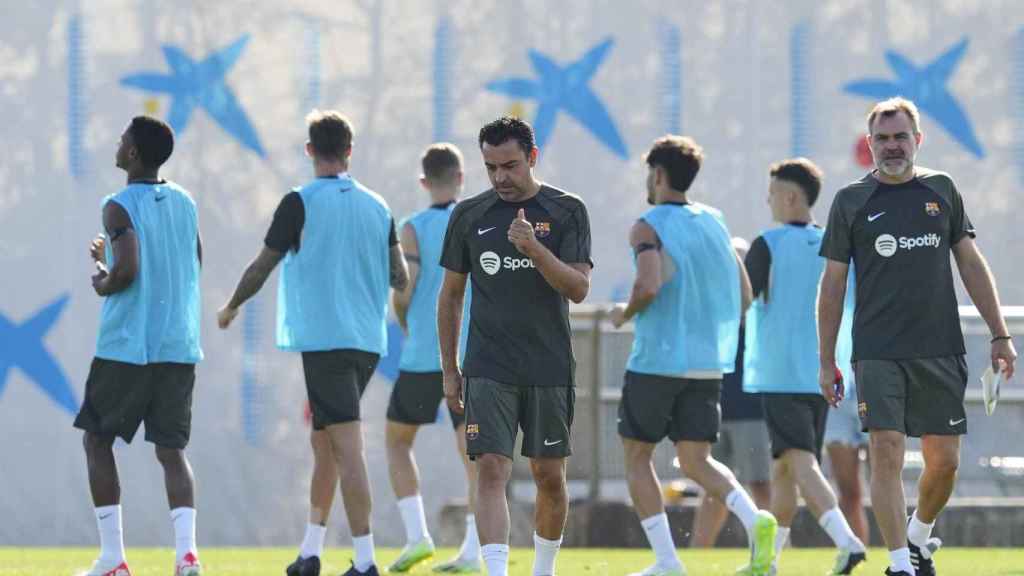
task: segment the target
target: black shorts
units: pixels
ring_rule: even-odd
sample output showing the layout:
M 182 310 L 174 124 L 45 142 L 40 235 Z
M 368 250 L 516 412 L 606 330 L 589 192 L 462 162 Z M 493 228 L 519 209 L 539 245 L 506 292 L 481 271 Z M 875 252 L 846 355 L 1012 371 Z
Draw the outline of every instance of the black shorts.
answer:
M 387 419 L 394 422 L 413 425 L 430 424 L 436 422 L 439 403 L 444 402 L 443 381 L 443 372 L 414 372 L 400 371 L 391 393 L 387 414 Z M 458 428 L 464 421 L 464 415 L 456 413 L 448 409 L 454 427 Z
M 964 355 L 921 359 L 897 360 L 861 360 L 854 363 L 858 400 L 858 410 L 864 430 L 896 430 L 912 437 L 927 435 L 963 435 L 967 433 L 966 414 L 964 402 L 968 373 Z
M 75 427 L 101 436 L 119 436 L 130 444 L 141 423 L 145 423 L 145 439 L 161 448 L 184 449 L 190 440 L 192 395 L 195 378 L 195 364 L 159 363 L 140 365 L 98 358 L 93 358 L 86 384 L 85 398 L 74 422 Z
M 682 441 L 717 442 L 721 418 L 720 405 L 721 379 L 691 379 L 638 373 L 627 371 L 618 412 L 618 434 L 623 437 L 648 443 L 658 443 L 667 436 L 674 443 Z
M 524 437 L 521 450 L 522 456 L 529 458 L 565 458 L 571 454 L 570 435 L 574 414 L 575 391 L 573 387 L 520 386 L 501 383 L 487 378 L 467 377 L 464 384 L 467 453 L 471 459 L 484 454 L 499 454 L 512 459 L 518 430 L 522 429 Z
M 342 349 L 325 351 L 303 352 L 302 357 L 308 397 L 312 414 L 313 430 L 323 430 L 326 426 L 360 420 L 360 400 L 364 391 L 376 368 L 379 358 L 378 354 L 352 349 Z
M 807 393 L 765 393 L 762 395 L 765 416 L 771 444 L 773 458 L 778 459 L 788 450 L 794 449 L 811 452 L 820 463 L 829 404 L 821 394 Z

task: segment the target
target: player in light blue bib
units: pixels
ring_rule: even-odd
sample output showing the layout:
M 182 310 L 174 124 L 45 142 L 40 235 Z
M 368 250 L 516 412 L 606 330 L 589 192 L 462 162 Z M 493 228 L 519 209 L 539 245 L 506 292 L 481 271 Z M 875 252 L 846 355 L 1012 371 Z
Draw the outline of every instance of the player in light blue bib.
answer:
M 85 431 L 84 444 L 101 545 L 100 557 L 86 576 L 109 576 L 129 573 L 123 546 L 119 480 L 112 446 L 116 436 L 130 443 L 140 424 L 145 423 L 146 440 L 155 444 L 157 459 L 162 463 L 176 543 L 176 576 L 198 576 L 201 570 L 195 540 L 194 480 L 184 451 L 190 439 L 192 395 L 196 363 L 202 359 L 199 322 L 201 305 L 199 279 L 201 252 L 196 204 L 185 189 L 159 177 L 159 170 L 173 152 L 174 136 L 170 126 L 159 120 L 142 116 L 134 118 L 122 135 L 115 164 L 127 173 L 127 187 L 103 200 L 102 208 L 104 233 L 93 242 L 91 252 L 99 272 L 91 279 L 96 293 L 104 298 L 95 357 L 89 372 L 83 405 L 73 425 Z
M 402 291 L 408 283 L 408 274 L 389 208 L 385 200 L 348 175 L 353 133 L 349 120 L 336 111 L 314 111 L 307 118 L 309 138 L 305 148 L 312 161 L 316 179 L 286 195 L 276 210 L 261 251 L 242 276 L 230 301 L 217 313 L 220 327 L 226 329 L 237 315 L 240 306 L 260 289 L 273 269 L 283 260 L 278 291 L 277 322 L 277 344 L 281 349 L 301 352 L 313 426 L 314 464 L 310 519 L 298 559 L 285 570 L 289 576 L 318 575 L 335 479 L 339 477 L 355 553 L 352 567 L 345 576 L 377 576 L 370 522 L 371 497 L 362 438 L 360 399 L 387 345 L 386 320 L 389 287 Z

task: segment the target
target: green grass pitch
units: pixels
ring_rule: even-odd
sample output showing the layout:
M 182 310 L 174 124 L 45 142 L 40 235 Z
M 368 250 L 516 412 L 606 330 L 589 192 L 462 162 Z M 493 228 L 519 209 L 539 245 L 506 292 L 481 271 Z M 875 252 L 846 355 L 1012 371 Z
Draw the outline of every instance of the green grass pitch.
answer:
M 0 576 L 71 576 L 89 567 L 97 551 L 91 548 L 0 548 Z M 295 548 L 254 549 L 250 548 L 208 548 L 200 550 L 206 576 L 246 576 L 283 575 L 285 566 L 295 557 Z M 559 555 L 557 569 L 560 576 L 621 576 L 640 570 L 653 561 L 651 552 L 640 549 L 563 549 Z M 941 550 L 936 556 L 937 571 L 944 576 L 987 576 L 1024 575 L 1024 550 L 950 548 Z M 732 549 L 696 551 L 681 548 L 680 553 L 690 576 L 731 576 L 735 568 L 746 560 L 744 550 Z M 833 551 L 825 549 L 786 549 L 780 565 L 780 576 L 822 576 L 832 567 Z M 169 549 L 133 549 L 128 549 L 128 560 L 135 576 L 172 576 L 173 551 Z M 346 548 L 330 548 L 325 552 L 323 576 L 335 576 L 347 569 L 351 550 Z M 529 576 L 531 572 L 532 549 L 516 548 L 512 554 L 510 576 Z M 868 563 L 855 572 L 859 575 L 878 576 L 885 570 L 887 555 L 883 549 L 871 549 Z M 377 553 L 378 565 L 382 568 L 397 555 L 398 549 L 379 549 Z M 410 574 L 431 574 L 428 563 L 415 568 Z M 454 550 L 439 550 L 435 560 L 446 560 Z

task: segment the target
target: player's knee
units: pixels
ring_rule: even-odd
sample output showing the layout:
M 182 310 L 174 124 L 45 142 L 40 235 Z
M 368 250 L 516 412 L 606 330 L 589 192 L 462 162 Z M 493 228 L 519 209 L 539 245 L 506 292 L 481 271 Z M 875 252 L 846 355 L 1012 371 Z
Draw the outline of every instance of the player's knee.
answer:
M 158 461 L 163 467 L 176 467 L 182 465 L 184 460 L 184 451 L 179 449 L 169 448 L 157 446 L 155 449 L 155 454 Z
M 535 466 L 533 470 L 534 481 L 539 492 L 550 494 L 559 494 L 563 492 L 565 488 L 565 481 L 564 472 L 561 467 L 551 466 Z
M 510 467 L 503 460 L 502 456 L 491 454 L 486 454 L 481 456 L 476 460 L 478 483 L 481 490 L 490 490 L 495 489 L 503 491 L 507 482 L 510 472 Z
M 955 476 L 959 467 L 959 453 L 942 453 L 925 460 L 925 467 L 928 471 L 944 475 Z
M 83 436 L 83 445 L 84 449 L 87 454 L 94 454 L 98 452 L 110 450 L 114 441 L 113 436 L 106 436 L 95 434 L 91 432 L 86 432 Z

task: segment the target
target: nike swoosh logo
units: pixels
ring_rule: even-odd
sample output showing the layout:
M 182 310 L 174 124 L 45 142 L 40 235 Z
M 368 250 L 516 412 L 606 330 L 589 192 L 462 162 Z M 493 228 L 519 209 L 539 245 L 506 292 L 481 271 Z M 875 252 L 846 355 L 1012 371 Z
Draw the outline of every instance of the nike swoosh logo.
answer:
M 867 217 L 868 222 L 872 222 L 876 220 L 882 216 L 886 214 L 886 212 L 882 212 L 876 214 L 870 215 Z
M 478 229 L 478 235 L 482 235 L 490 231 L 495 229 L 497 227 L 489 227 L 491 228 L 482 229 Z
M 165 199 L 167 197 L 165 196 L 156 196 L 154 198 L 156 202 L 159 202 Z
M 100 515 L 98 519 L 103 520 L 111 516 L 112 514 L 113 513 L 109 513 L 105 515 Z
M 953 427 L 965 421 L 966 419 L 967 418 L 962 418 L 958 420 L 949 419 L 949 426 Z
M 544 445 L 547 446 L 553 446 L 561 443 L 562 441 L 561 439 L 557 440 L 558 441 L 550 442 L 549 440 L 545 439 L 544 441 Z

